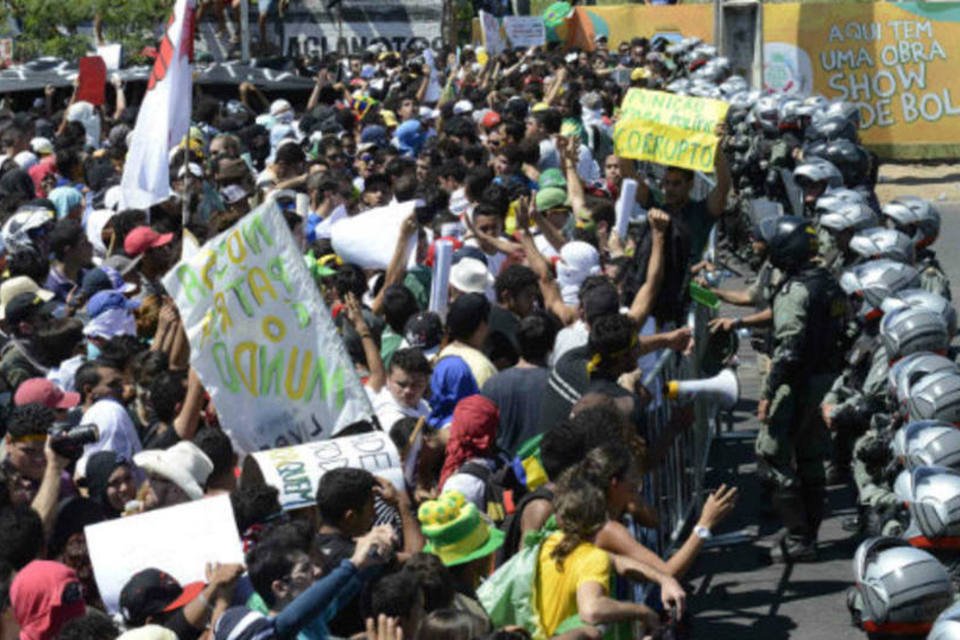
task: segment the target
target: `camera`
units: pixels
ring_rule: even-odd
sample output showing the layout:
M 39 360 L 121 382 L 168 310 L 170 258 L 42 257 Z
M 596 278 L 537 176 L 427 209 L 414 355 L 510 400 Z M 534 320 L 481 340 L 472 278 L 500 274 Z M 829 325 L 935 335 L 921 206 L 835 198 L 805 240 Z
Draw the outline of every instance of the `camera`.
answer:
M 56 422 L 49 431 L 50 447 L 58 454 L 71 460 L 77 460 L 81 457 L 85 445 L 97 442 L 99 438 L 99 428 L 94 424 L 85 424 L 74 426 L 65 422 Z

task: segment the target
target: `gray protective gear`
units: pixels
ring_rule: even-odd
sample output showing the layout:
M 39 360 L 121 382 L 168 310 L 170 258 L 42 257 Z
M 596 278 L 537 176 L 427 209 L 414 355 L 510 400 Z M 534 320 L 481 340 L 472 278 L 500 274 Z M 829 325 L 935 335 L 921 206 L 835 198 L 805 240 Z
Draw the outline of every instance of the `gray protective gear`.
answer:
M 960 426 L 960 374 L 950 370 L 933 373 L 925 376 L 915 383 L 910 390 L 908 402 L 908 416 L 910 420 L 940 420 Z
M 915 196 L 902 196 L 883 206 L 881 211 L 883 216 L 898 229 L 912 237 L 917 247 L 922 248 L 930 245 L 937 239 L 940 230 L 941 218 L 939 211 L 928 201 Z
M 894 362 L 908 355 L 922 351 L 945 352 L 949 345 L 950 338 L 945 320 L 940 314 L 929 310 L 915 307 L 903 307 L 885 315 L 880 323 L 880 335 L 889 361 Z
M 801 164 L 794 169 L 793 174 L 794 179 L 798 181 L 805 180 L 815 183 L 826 183 L 828 187 L 837 188 L 843 186 L 843 177 L 838 168 L 828 161 L 816 159 Z
M 846 270 L 840 277 L 840 285 L 848 296 L 862 298 L 862 303 L 857 316 L 862 320 L 875 320 L 883 314 L 882 303 L 889 296 L 903 289 L 919 287 L 920 281 L 919 272 L 913 266 L 887 259 L 879 259 L 863 263 Z
M 883 633 L 892 631 L 902 625 L 932 624 L 937 615 L 953 601 L 954 589 L 947 570 L 932 554 L 912 547 L 903 539 L 888 537 L 866 539 L 857 549 L 853 562 L 855 586 L 849 593 L 848 604 L 856 624 L 868 632 Z
M 957 603 L 943 611 L 937 618 L 926 640 L 960 640 L 960 603 Z
M 850 240 L 849 248 L 866 260 L 885 258 L 913 265 L 915 261 L 915 249 L 912 239 L 906 235 L 894 229 L 889 229 L 881 227 L 873 227 L 859 232 Z
M 911 288 L 898 291 L 890 295 L 882 304 L 884 312 L 888 313 L 898 308 L 907 306 L 926 309 L 940 314 L 946 323 L 951 337 L 956 334 L 958 320 L 956 311 L 947 299 L 935 293 L 919 288 Z
M 923 420 L 909 423 L 898 429 L 891 443 L 891 448 L 894 455 L 908 470 L 923 466 L 943 466 L 956 471 L 960 470 L 960 430 L 949 423 L 931 420 Z
M 864 201 L 863 203 L 847 203 L 843 204 L 829 213 L 822 215 L 819 220 L 820 226 L 837 233 L 849 230 L 856 232 L 877 226 L 878 220 L 876 214 Z
M 930 352 L 918 352 L 905 357 L 891 366 L 888 376 L 888 395 L 896 404 L 897 410 L 906 413 L 910 392 L 913 386 L 925 376 L 941 371 L 951 371 L 960 373 L 960 366 L 949 358 Z

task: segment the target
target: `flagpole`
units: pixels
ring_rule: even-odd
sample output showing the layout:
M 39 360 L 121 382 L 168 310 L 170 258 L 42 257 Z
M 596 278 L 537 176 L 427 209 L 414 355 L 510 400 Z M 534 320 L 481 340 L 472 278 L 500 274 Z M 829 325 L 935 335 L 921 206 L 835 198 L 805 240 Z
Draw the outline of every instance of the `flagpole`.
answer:
M 189 128 L 184 144 L 184 165 L 185 173 L 183 182 L 181 210 L 182 228 L 186 230 L 190 215 L 188 198 L 189 184 L 191 173 L 189 168 L 190 160 L 189 150 L 190 146 L 189 141 Z

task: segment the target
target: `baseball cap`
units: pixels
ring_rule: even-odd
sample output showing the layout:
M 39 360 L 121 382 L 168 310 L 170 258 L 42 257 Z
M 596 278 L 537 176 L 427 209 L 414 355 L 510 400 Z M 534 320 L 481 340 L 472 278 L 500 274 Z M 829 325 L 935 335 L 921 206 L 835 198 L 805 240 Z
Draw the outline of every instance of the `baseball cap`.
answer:
M 64 392 L 47 378 L 30 378 L 19 385 L 14 396 L 14 406 L 21 406 L 34 403 L 42 405 L 51 409 L 71 409 L 79 404 L 81 397 L 79 393 L 73 392 Z
M 460 115 L 467 114 L 472 112 L 474 108 L 473 103 L 466 99 L 456 102 L 453 108 L 453 113 L 456 115 Z
M 45 305 L 45 301 L 40 297 L 38 293 L 24 292 L 13 297 L 4 307 L 4 313 L 6 322 L 10 325 L 15 325 L 27 320 L 34 314 L 42 310 Z
M 87 312 L 90 318 L 94 318 L 106 311 L 112 309 L 123 309 L 130 310 L 140 307 L 139 301 L 126 298 L 120 291 L 112 290 L 105 290 L 95 293 L 89 300 L 86 306 Z
M 32 279 L 27 276 L 16 276 L 4 282 L 0 287 L 0 320 L 4 320 L 7 305 L 18 295 L 27 293 L 36 295 L 43 302 L 47 302 L 53 299 L 55 294 L 47 290 L 40 288 Z
M 192 600 L 204 589 L 203 582 L 191 583 L 183 587 L 170 575 L 156 568 L 147 568 L 135 574 L 123 587 L 120 594 L 119 605 L 124 618 L 131 626 L 142 626 L 149 617 L 176 610 Z
M 541 190 L 546 190 L 552 188 L 560 188 L 565 190 L 567 186 L 567 183 L 562 171 L 557 168 L 548 168 L 541 173 L 539 181 L 539 186 Z
M 432 358 L 439 352 L 443 336 L 443 325 L 439 316 L 432 312 L 420 312 L 409 319 L 405 325 L 404 338 L 405 346 L 420 349 L 427 358 Z
M 501 117 L 497 112 L 490 110 L 484 115 L 480 122 L 481 126 L 487 129 L 490 129 L 499 125 L 501 121 Z
M 558 187 L 551 187 L 540 190 L 536 195 L 535 202 L 538 211 L 545 212 L 555 208 L 569 206 L 569 202 L 566 191 Z
M 147 226 L 139 226 L 129 232 L 124 241 L 124 252 L 131 257 L 137 257 L 141 255 L 149 249 L 163 246 L 169 243 L 173 240 L 174 236 L 173 232 L 161 234 Z

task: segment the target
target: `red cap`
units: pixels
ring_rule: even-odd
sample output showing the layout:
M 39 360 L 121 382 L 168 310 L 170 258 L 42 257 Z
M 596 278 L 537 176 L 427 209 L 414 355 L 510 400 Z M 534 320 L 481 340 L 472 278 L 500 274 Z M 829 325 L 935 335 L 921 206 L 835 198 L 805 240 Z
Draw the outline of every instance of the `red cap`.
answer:
M 501 120 L 500 115 L 496 112 L 491 110 L 486 113 L 481 120 L 481 124 L 484 128 L 489 129 L 493 128 L 500 124 Z
M 172 612 L 184 606 L 192 601 L 202 592 L 207 585 L 202 581 L 185 584 L 181 595 L 163 609 L 164 612 Z
M 173 233 L 160 234 L 148 226 L 139 226 L 129 232 L 124 241 L 124 251 L 129 257 L 134 258 L 139 256 L 149 249 L 159 247 L 167 244 L 172 241 L 174 237 Z
M 80 394 L 75 392 L 64 392 L 51 381 L 45 378 L 32 378 L 25 381 L 18 387 L 14 396 L 15 407 L 33 403 L 40 404 L 51 409 L 69 409 L 78 405 L 81 398 Z

